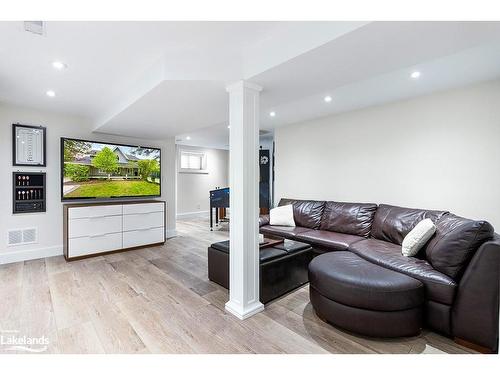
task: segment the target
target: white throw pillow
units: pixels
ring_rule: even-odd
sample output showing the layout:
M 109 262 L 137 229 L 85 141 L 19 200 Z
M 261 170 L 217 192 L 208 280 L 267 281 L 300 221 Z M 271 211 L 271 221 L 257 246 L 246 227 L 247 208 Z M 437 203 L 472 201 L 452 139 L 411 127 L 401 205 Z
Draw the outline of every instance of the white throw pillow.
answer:
M 293 214 L 293 205 L 284 205 L 286 206 L 281 206 L 271 209 L 269 214 L 270 220 L 270 225 L 287 226 L 294 227 L 295 225 Z
M 431 219 L 424 219 L 417 224 L 405 237 L 402 243 L 402 254 L 405 256 L 415 256 L 419 251 L 429 240 L 433 236 L 436 231 L 436 227 Z

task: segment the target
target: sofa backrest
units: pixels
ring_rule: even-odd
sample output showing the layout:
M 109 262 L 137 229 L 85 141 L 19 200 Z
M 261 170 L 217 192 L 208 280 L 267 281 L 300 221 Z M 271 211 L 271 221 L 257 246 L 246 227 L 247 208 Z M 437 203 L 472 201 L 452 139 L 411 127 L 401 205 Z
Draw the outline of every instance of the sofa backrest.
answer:
M 404 238 L 421 220 L 428 218 L 432 220 L 435 224 L 447 211 L 443 211 L 416 209 L 380 204 L 375 214 L 371 230 L 371 237 L 401 245 Z
M 321 221 L 320 229 L 365 237 L 369 237 L 375 213 L 377 209 L 377 204 L 367 203 L 352 203 L 327 201 L 326 203 Z
M 319 229 L 324 208 L 325 205 L 325 201 L 301 200 L 282 198 L 278 205 L 281 206 L 292 204 L 293 205 L 294 219 L 296 226 L 304 227 L 314 229 Z
M 437 270 L 450 277 L 456 279 L 460 277 L 476 251 L 481 244 L 486 241 L 493 238 L 494 234 L 494 229 L 487 221 L 476 221 L 464 218 L 451 214 L 447 214 L 437 221 L 436 226 L 436 233 L 427 244 L 425 248 L 425 253 L 427 261 Z

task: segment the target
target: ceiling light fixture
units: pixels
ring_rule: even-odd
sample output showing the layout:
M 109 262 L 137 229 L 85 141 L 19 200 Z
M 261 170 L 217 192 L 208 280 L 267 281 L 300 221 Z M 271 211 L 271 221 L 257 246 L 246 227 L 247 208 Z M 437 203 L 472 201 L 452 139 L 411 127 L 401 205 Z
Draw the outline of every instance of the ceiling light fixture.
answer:
M 270 117 L 275 117 L 276 115 L 277 114 L 273 111 L 272 111 L 269 113 Z
M 230 125 L 228 125 L 227 128 L 230 129 Z
M 330 96 L 325 96 L 324 99 L 324 101 L 328 103 L 332 101 L 332 97 Z
M 415 71 L 411 73 L 411 78 L 416 79 L 418 79 L 421 75 L 422 74 L 418 71 Z
M 57 69 L 58 70 L 62 70 L 68 67 L 67 66 L 65 63 L 64 63 L 60 61 L 53 61 L 52 64 L 53 68 Z
M 52 90 L 48 90 L 46 93 L 47 96 L 51 97 L 51 98 L 56 96 L 55 92 Z
M 192 137 L 188 136 L 187 135 L 186 140 L 191 140 L 191 138 Z

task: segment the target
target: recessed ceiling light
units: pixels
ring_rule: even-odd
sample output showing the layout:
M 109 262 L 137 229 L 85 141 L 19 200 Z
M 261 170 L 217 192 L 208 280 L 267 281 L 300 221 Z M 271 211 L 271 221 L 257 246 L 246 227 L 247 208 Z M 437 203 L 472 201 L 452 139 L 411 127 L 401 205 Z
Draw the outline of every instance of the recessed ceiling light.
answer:
M 52 64 L 53 67 L 58 70 L 62 70 L 68 67 L 67 66 L 65 63 L 64 63 L 60 61 L 53 61 Z
M 272 117 L 275 117 L 276 115 L 277 114 L 273 111 L 272 111 L 268 114 Z
M 52 90 L 48 90 L 46 93 L 47 96 L 51 97 L 55 97 L 56 95 L 54 91 Z
M 191 138 L 192 137 L 188 136 L 187 135 L 186 140 L 191 140 Z
M 324 101 L 328 103 L 332 101 L 332 97 L 330 96 L 325 96 L 324 99 Z
M 230 129 L 230 125 L 228 125 L 227 128 Z
M 415 71 L 411 73 L 411 78 L 416 79 L 418 79 L 421 75 L 422 74 L 418 71 Z

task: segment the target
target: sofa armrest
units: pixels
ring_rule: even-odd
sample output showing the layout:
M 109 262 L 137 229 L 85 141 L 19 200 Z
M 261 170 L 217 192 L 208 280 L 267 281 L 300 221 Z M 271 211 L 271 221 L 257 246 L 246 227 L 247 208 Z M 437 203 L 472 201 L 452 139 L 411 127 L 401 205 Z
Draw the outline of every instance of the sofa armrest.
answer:
M 264 215 L 260 215 L 259 218 L 259 228 L 270 223 L 270 219 L 268 214 Z
M 461 279 L 453 307 L 452 314 L 452 332 L 455 337 L 477 344 L 494 352 L 498 351 L 499 295 L 500 271 L 500 235 L 496 234 L 493 239 L 482 244 L 476 252 Z

